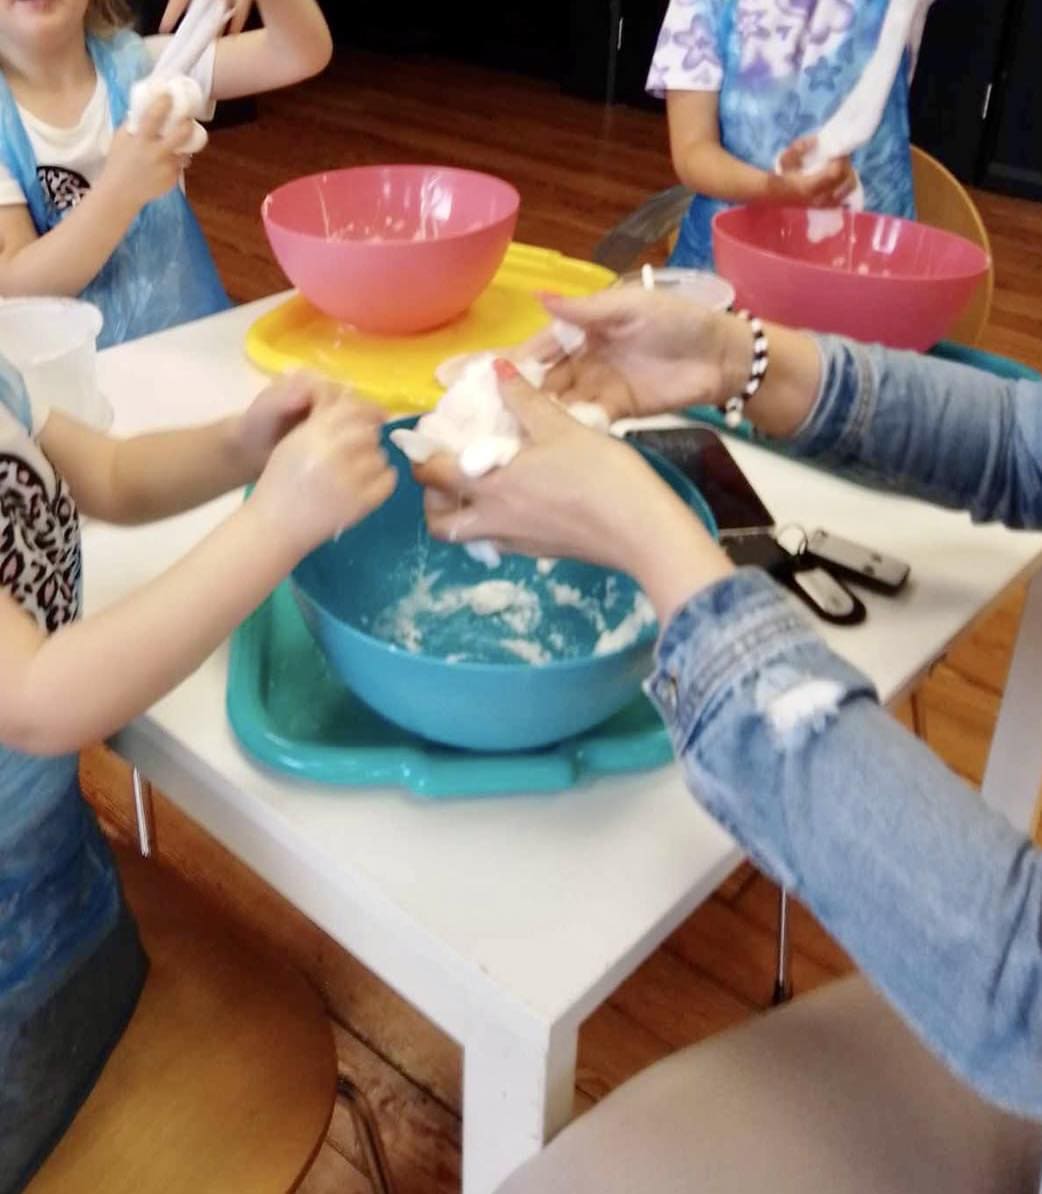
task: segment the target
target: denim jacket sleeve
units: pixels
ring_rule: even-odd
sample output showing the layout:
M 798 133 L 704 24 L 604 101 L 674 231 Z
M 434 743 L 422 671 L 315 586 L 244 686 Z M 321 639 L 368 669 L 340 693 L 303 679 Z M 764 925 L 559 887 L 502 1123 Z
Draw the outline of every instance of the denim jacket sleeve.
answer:
M 1000 521 L 1013 528 L 1042 528 L 1042 383 L 1005 380 L 967 366 L 828 337 L 818 337 L 824 363 L 821 395 L 814 409 L 788 447 L 792 452 L 869 481 L 885 481 L 888 486 L 937 504 L 968 510 L 976 521 Z
M 869 681 L 829 651 L 785 594 L 759 571 L 742 570 L 697 596 L 678 613 L 659 644 L 657 670 L 647 686 L 667 723 L 690 790 L 761 865 L 804 901 L 936 1053 L 984 1096 L 1014 1112 L 1042 1119 L 1042 853 L 940 763 L 929 750 L 880 709 Z

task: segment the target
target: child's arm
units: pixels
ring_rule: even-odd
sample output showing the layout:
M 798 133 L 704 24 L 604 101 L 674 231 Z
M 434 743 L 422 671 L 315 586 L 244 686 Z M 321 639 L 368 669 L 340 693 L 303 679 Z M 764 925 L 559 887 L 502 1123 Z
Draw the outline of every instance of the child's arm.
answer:
M 721 145 L 717 91 L 668 91 L 667 110 L 672 158 L 679 180 L 692 190 L 708 197 L 741 204 L 763 203 L 805 206 L 837 206 L 854 185 L 853 169 L 847 160 L 832 162 L 819 173 L 805 174 L 796 168 L 781 174 L 757 168 L 731 154 Z
M 44 451 L 68 483 L 80 510 L 86 515 L 115 524 L 135 524 L 163 518 L 194 507 L 257 479 L 276 444 L 317 405 L 341 393 L 337 387 L 301 375 L 271 385 L 244 414 L 202 427 L 158 433 L 120 440 L 98 433 L 56 411 L 49 416 L 39 440 Z M 381 415 L 373 408 L 370 418 L 378 421 Z
M 355 403 L 328 400 L 277 447 L 256 489 L 245 504 L 167 572 L 107 610 L 46 637 L 3 590 L 0 599 L 0 743 L 32 754 L 62 754 L 105 738 L 148 707 L 197 668 L 305 554 L 340 529 L 361 519 L 390 496 L 396 478 L 379 446 L 379 425 Z
M 77 295 L 96 277 L 127 232 L 143 206 L 176 187 L 184 163 L 180 150 L 192 132 L 189 121 L 179 122 L 165 137 L 161 131 L 170 111 L 170 100 L 162 97 L 148 112 L 137 135 L 132 136 L 124 130 L 117 132 L 106 166 L 94 187 L 68 216 L 43 236 L 38 236 L 26 205 L 0 206 L 0 295 Z
M 215 48 L 212 98 L 218 101 L 251 95 L 292 85 L 321 72 L 331 60 L 333 46 L 330 31 L 316 0 L 258 0 L 258 9 L 263 21 L 263 28 L 221 38 Z
M 158 31 L 160 35 L 172 34 L 188 8 L 189 0 L 169 0 L 160 22 Z M 226 29 L 228 35 L 237 35 L 243 31 L 253 7 L 254 0 L 232 0 L 232 15 Z

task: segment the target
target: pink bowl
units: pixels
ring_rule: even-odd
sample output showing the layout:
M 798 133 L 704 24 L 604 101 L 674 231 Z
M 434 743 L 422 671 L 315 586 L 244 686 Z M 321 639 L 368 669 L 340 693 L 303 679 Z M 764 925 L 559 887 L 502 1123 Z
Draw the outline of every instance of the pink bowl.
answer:
M 815 243 L 810 239 L 807 210 L 745 206 L 718 213 L 713 222 L 713 239 L 716 270 L 736 288 L 738 303 L 765 318 L 793 326 L 847 335 L 859 340 L 924 351 L 942 340 L 966 307 L 990 265 L 987 253 L 964 238 L 916 222 L 866 213 L 844 213 L 842 230 Z
M 265 199 L 261 214 L 276 260 L 292 282 L 320 310 L 365 332 L 393 335 L 416 333 L 443 325 L 464 312 L 490 283 L 504 257 L 516 227 L 520 198 L 514 187 L 498 178 L 472 171 L 438 166 L 394 165 L 344 169 L 302 178 L 282 186 Z

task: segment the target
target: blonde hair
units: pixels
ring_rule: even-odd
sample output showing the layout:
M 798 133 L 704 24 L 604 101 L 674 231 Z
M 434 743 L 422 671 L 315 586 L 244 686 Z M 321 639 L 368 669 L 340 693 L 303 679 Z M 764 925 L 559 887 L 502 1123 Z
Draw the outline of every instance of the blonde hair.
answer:
M 133 16 L 128 0 L 89 0 L 86 16 L 86 27 L 88 32 L 101 37 L 110 37 L 121 29 L 132 24 Z

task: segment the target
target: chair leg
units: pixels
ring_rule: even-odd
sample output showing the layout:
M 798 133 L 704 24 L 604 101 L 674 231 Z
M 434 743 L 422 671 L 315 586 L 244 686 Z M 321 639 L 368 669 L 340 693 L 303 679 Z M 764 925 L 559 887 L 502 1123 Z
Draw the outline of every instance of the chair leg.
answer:
M 150 858 L 155 850 L 155 835 L 153 797 L 151 783 L 134 767 L 132 774 L 133 795 L 139 852 L 143 858 Z
M 772 998 L 772 1004 L 777 1006 L 791 1000 L 793 994 L 791 976 L 791 945 L 789 931 L 789 898 L 786 890 L 782 887 L 779 892 L 777 942 L 777 961 L 775 983 Z
M 348 1077 L 338 1073 L 337 1092 L 347 1103 L 365 1164 L 371 1187 L 375 1194 L 393 1194 L 393 1182 L 377 1124 L 371 1108 L 364 1095 Z

